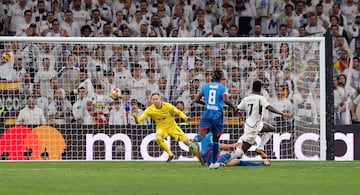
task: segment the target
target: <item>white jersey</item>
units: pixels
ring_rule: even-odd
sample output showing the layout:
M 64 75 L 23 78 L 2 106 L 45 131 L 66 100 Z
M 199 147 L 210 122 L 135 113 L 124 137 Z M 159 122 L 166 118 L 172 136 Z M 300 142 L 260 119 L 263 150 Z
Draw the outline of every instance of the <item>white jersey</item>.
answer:
M 243 99 L 237 107 L 240 110 L 245 110 L 246 114 L 246 117 L 245 124 L 250 127 L 254 127 L 258 125 L 258 123 L 262 121 L 264 110 L 266 107 L 270 105 L 268 101 L 264 96 L 255 94 L 251 94 Z

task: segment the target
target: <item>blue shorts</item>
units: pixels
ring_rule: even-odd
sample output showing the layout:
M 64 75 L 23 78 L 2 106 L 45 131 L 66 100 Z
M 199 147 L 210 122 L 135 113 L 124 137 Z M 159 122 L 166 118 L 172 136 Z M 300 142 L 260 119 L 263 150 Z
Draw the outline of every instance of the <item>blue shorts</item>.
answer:
M 223 115 L 222 111 L 217 111 L 205 110 L 202 117 L 200 121 L 199 127 L 200 131 L 209 129 L 207 130 L 210 132 L 214 135 L 219 136 L 222 134 L 224 126 L 223 119 Z
M 202 157 L 205 164 L 210 165 L 212 162 L 213 157 L 212 155 L 213 151 L 212 153 L 213 150 L 209 150 L 207 154 L 202 154 Z M 219 160 L 220 156 L 220 150 L 217 157 Z

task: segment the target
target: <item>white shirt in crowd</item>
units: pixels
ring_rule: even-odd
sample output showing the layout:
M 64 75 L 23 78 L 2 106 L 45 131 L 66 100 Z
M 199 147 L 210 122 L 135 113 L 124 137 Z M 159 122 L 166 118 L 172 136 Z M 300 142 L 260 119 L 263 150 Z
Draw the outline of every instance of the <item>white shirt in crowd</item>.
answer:
M 109 125 L 123 125 L 127 124 L 126 113 L 125 109 L 122 107 L 121 106 L 118 110 L 114 108 L 112 110 L 111 108 L 109 120 Z M 129 115 L 128 117 L 130 117 Z
M 39 107 L 35 106 L 34 109 L 30 109 L 27 105 L 25 108 L 21 110 L 17 119 L 16 124 L 19 125 L 42 125 L 46 124 L 46 120 L 43 111 Z

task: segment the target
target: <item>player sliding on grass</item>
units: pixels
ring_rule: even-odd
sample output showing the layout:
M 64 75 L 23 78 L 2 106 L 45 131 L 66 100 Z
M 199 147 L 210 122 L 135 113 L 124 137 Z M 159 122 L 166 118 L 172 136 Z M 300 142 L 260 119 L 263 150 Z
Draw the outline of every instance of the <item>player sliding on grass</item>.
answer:
M 227 166 L 269 166 L 271 162 L 267 159 L 266 159 L 262 162 L 255 162 L 237 159 L 233 159 L 225 163 L 225 161 L 229 158 L 231 154 L 229 152 L 225 151 L 219 151 L 220 157 L 219 155 L 218 162 L 224 162 L 220 165 Z M 208 133 L 203 139 L 199 134 L 195 137 L 197 141 L 200 141 L 201 147 L 201 157 L 202 157 L 205 164 L 210 165 L 212 162 L 213 145 L 212 138 L 212 133 Z M 224 144 L 220 143 L 219 148 L 223 150 L 233 149 L 238 147 L 241 146 L 241 143 L 228 144 Z
M 188 116 L 171 104 L 166 102 L 162 102 L 161 98 L 159 93 L 151 93 L 150 100 L 152 105 L 147 108 L 142 115 L 138 117 L 134 116 L 136 124 L 140 123 L 148 117 L 151 117 L 154 121 L 156 125 L 156 141 L 160 148 L 169 154 L 167 161 L 168 163 L 176 157 L 164 141 L 169 135 L 177 141 L 181 141 L 188 146 L 191 152 L 201 161 L 201 157 L 199 152 L 195 144 L 189 141 L 189 140 L 185 134 L 175 121 L 172 115 L 174 113 L 176 114 L 186 121 L 190 119 Z
M 256 136 L 261 132 L 265 133 L 261 140 L 260 145 L 264 145 L 271 137 L 272 133 L 268 132 L 274 132 L 275 128 L 271 125 L 263 122 L 263 109 L 267 109 L 272 112 L 280 115 L 286 120 L 291 119 L 291 114 L 282 112 L 271 106 L 265 97 L 261 95 L 261 89 L 262 85 L 261 81 L 253 81 L 252 94 L 244 98 L 237 107 L 237 111 L 242 110 L 246 112 L 247 116 L 244 125 L 244 134 L 240 138 L 242 141 L 242 146 L 238 149 L 233 152 L 229 155 L 227 159 L 221 159 L 223 160 L 216 163 L 224 163 L 230 160 L 237 158 L 241 158 L 244 153 L 248 151 L 248 150 L 255 142 Z

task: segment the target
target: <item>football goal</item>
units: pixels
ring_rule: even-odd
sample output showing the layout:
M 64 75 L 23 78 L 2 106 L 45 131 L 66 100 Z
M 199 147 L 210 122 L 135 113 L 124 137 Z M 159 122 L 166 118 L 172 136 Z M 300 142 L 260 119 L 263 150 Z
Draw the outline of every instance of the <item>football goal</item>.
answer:
M 230 99 L 235 104 L 239 104 L 242 98 L 251 93 L 252 81 L 261 80 L 263 88 L 262 93 L 275 108 L 293 115 L 292 120 L 284 120 L 280 115 L 264 112 L 264 120 L 274 125 L 276 130 L 271 139 L 265 146 L 265 152 L 274 159 L 326 160 L 325 83 L 325 39 L 318 37 L 294 38 L 120 38 L 46 37 L 0 37 L 1 64 L 0 69 L 0 106 L 5 113 L 0 135 L 0 155 L 3 160 L 136 160 L 166 160 L 167 154 L 159 149 L 155 141 L 155 126 L 151 119 L 146 120 L 141 124 L 136 124 L 132 115 L 140 115 L 149 104 L 149 95 L 154 92 L 160 92 L 163 101 L 169 102 L 190 116 L 192 120 L 186 123 L 180 118 L 175 116 L 177 122 L 191 140 L 196 134 L 203 107 L 193 101 L 202 85 L 211 81 L 212 71 L 216 69 L 223 71 L 224 77 L 221 82 L 227 87 Z M 246 117 L 246 112 L 242 118 L 225 106 L 224 111 L 225 130 L 221 138 L 221 143 L 233 143 L 238 141 L 243 132 L 243 123 Z M 185 145 L 169 138 L 167 142 L 179 160 L 196 160 Z M 114 87 L 120 88 L 122 96 L 121 101 L 115 101 L 108 95 Z M 261 159 L 255 152 L 256 143 L 245 156 L 246 159 Z M 38 110 L 34 111 L 28 108 L 35 105 Z M 256 141 L 261 141 L 259 136 Z

